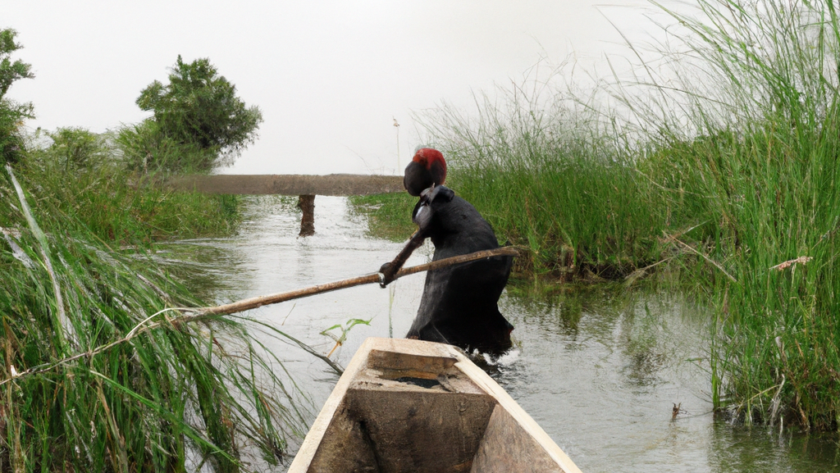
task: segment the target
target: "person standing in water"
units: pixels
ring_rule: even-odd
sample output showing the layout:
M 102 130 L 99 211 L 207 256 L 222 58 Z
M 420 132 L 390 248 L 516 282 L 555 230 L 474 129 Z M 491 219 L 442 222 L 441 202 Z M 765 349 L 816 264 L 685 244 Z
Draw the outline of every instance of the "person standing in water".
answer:
M 452 266 L 428 272 L 418 313 L 406 337 L 455 345 L 469 351 L 474 349 L 491 354 L 499 354 L 511 347 L 510 335 L 513 327 L 498 310 L 498 300 L 507 282 L 512 264 L 512 256 L 498 256 Z M 380 268 L 383 288 L 390 283 L 411 254 L 427 238 L 431 238 L 435 248 L 433 261 L 478 251 L 498 248 L 499 244 L 490 225 L 470 203 L 455 195 L 454 191 L 443 186 L 446 176 L 446 163 L 441 152 L 430 148 L 419 148 L 405 170 L 404 185 L 409 194 L 420 198 L 412 213 L 412 220 L 419 227 L 408 243 L 392 262 L 386 263 Z

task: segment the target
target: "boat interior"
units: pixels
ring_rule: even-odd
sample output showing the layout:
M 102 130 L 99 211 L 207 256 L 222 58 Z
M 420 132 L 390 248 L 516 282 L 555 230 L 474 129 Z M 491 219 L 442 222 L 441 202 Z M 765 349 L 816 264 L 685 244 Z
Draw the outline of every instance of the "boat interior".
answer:
M 306 472 L 483 472 L 520 471 L 560 472 L 564 471 L 544 448 L 495 397 L 473 379 L 482 375 L 496 388 L 501 389 L 482 371 L 469 361 L 469 366 L 479 371 L 479 375 L 463 372 L 463 356 L 447 345 L 421 343 L 448 348 L 414 346 L 415 350 L 406 350 L 404 343 L 399 350 L 388 350 L 386 345 L 370 349 L 365 360 L 358 366 L 335 409 Z

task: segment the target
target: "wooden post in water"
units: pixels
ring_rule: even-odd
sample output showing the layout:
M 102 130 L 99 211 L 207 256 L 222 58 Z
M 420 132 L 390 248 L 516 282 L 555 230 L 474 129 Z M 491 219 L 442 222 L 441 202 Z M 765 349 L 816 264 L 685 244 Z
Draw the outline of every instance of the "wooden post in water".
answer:
M 304 237 L 311 236 L 315 234 L 314 219 L 314 211 L 315 205 L 314 203 L 315 195 L 308 194 L 308 195 L 299 195 L 298 207 L 302 212 L 301 227 L 299 236 Z

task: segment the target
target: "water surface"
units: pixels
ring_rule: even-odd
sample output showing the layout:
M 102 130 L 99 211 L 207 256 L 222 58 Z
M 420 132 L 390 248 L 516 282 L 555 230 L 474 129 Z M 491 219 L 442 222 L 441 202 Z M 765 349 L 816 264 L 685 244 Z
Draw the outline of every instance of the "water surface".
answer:
M 707 359 L 706 324 L 711 314 L 700 305 L 683 296 L 668 292 L 625 288 L 620 285 L 575 289 L 537 287 L 525 280 L 511 283 L 501 302 L 501 311 L 514 325 L 515 348 L 487 369 L 585 472 L 803 472 L 840 471 L 836 436 L 801 435 L 790 429 L 734 426 L 713 417 Z M 299 216 L 285 199 L 251 199 L 243 229 L 236 238 L 192 241 L 172 246 L 181 259 L 187 253 L 195 276 L 189 281 L 217 303 L 280 292 L 369 273 L 394 257 L 403 245 L 367 236 L 363 218 L 353 215 L 345 198 L 317 197 L 314 237 L 298 238 Z M 336 343 L 321 331 L 359 318 L 370 322 L 350 329 L 346 341 L 331 357 L 345 366 L 366 336 L 404 336 L 419 305 L 424 275 L 403 277 L 384 290 L 372 284 L 256 309 L 249 315 L 273 325 L 327 354 Z M 338 378 L 323 362 L 286 343 L 267 342 L 310 396 L 313 420 Z M 407 265 L 429 261 L 433 250 L 429 244 L 414 254 Z M 673 419 L 674 405 L 680 413 Z

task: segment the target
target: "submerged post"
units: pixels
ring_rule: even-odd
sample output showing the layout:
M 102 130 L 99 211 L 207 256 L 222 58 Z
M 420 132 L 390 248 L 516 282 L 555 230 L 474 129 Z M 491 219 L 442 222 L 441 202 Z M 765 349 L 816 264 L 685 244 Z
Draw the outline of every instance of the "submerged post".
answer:
M 301 228 L 299 236 L 304 237 L 314 235 L 315 231 L 314 224 L 314 204 L 315 194 L 299 195 L 298 208 L 302 210 Z

